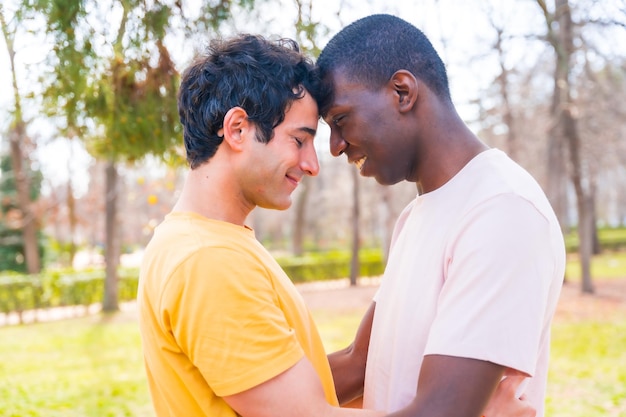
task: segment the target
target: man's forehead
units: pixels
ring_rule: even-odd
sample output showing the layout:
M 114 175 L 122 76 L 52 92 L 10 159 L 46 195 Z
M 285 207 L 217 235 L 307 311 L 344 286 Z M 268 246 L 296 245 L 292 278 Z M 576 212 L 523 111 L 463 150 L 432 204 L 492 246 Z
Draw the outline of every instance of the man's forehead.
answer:
M 286 110 L 285 117 L 279 126 L 281 125 L 285 128 L 300 132 L 306 134 L 315 135 L 319 117 L 317 104 L 310 94 L 307 92 L 300 98 L 298 98 L 291 102 Z
M 344 75 L 339 75 L 334 79 L 333 86 L 333 92 L 329 108 L 331 110 L 335 107 L 354 104 L 354 100 L 357 100 L 361 93 L 368 90 L 366 86 Z

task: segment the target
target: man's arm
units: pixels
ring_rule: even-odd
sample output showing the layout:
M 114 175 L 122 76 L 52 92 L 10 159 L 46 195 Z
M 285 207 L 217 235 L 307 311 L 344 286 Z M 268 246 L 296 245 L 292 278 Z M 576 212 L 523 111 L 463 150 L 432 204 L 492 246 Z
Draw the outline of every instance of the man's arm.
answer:
M 517 398 L 516 389 L 525 378 L 521 376 L 502 378 L 504 367 L 486 361 L 439 355 L 428 355 L 424 359 L 419 385 L 420 389 L 415 398 L 406 408 L 390 415 L 399 417 L 439 415 L 462 416 L 474 416 L 482 410 L 485 417 L 535 417 L 537 411 L 523 398 Z M 362 319 L 353 343 L 346 348 L 328 355 L 339 401 L 343 405 L 363 395 L 365 371 L 373 318 L 376 305 L 373 301 Z M 455 400 L 446 393 L 448 389 L 459 398 Z M 464 400 L 463 396 L 469 396 L 469 400 Z M 433 391 L 430 395 L 426 390 Z M 436 414 L 444 412 L 450 414 Z
M 345 349 L 329 354 L 328 357 L 332 372 L 336 391 L 340 404 L 345 404 L 363 395 L 365 372 L 371 330 L 375 307 L 375 302 L 372 302 L 370 306 L 364 315 L 358 328 L 353 342 Z
M 389 415 L 391 417 L 414 417 L 431 416 L 474 417 L 484 415 L 488 417 L 535 417 L 536 411 L 527 401 L 516 398 L 515 393 L 517 387 L 523 378 L 514 377 L 502 380 L 505 368 L 500 365 L 481 360 L 441 355 L 426 355 L 420 372 L 417 393 L 413 401 L 405 408 Z
M 418 388 L 415 399 L 405 408 L 390 415 L 397 417 L 445 416 L 456 417 L 479 417 L 504 374 L 504 367 L 490 362 L 480 360 L 440 355 L 428 355 L 424 358 L 418 381 Z
M 385 414 L 376 411 L 334 407 L 328 404 L 325 398 L 321 383 L 312 365 L 307 359 L 303 358 L 288 370 L 265 382 L 244 392 L 229 396 L 225 396 L 224 399 L 241 417 L 374 417 L 382 416 Z

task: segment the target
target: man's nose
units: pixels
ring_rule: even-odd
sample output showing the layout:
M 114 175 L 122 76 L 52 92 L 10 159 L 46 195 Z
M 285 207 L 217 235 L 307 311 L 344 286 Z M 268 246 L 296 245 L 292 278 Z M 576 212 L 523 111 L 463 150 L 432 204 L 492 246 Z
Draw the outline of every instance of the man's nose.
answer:
M 306 146 L 305 153 L 301 161 L 301 168 L 307 175 L 314 176 L 318 175 L 319 171 L 319 163 L 316 151 L 313 145 L 312 141 L 310 141 L 310 146 Z
M 340 133 L 335 130 L 331 128 L 330 139 L 330 151 L 333 156 L 337 157 L 344 153 L 349 146 L 347 142 L 343 138 Z

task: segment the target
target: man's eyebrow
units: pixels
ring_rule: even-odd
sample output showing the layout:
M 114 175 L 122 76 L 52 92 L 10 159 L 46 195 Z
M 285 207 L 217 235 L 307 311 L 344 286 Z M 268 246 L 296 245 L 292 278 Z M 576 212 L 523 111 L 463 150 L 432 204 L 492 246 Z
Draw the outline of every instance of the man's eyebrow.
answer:
M 308 127 L 303 126 L 296 129 L 298 130 L 308 134 L 312 136 L 315 136 L 316 134 L 316 129 L 315 129 Z

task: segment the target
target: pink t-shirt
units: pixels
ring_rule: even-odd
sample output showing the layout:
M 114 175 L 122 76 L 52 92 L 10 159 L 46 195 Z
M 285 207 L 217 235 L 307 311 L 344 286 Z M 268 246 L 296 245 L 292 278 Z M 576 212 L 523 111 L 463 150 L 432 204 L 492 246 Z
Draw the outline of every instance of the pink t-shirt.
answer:
M 387 267 L 375 300 L 376 308 L 370 341 L 365 383 L 364 407 L 392 412 L 403 407 L 415 397 L 423 355 L 434 354 L 471 358 L 493 362 L 509 368 L 509 373 L 521 372 L 530 376 L 524 392 L 538 412 L 538 416 L 543 416 L 549 352 L 550 327 L 564 277 L 565 253 L 563 238 L 558 221 L 541 188 L 529 174 L 499 150 L 491 149 L 478 155 L 447 183 L 435 191 L 418 196 L 404 210 L 396 224 Z

